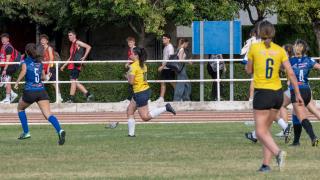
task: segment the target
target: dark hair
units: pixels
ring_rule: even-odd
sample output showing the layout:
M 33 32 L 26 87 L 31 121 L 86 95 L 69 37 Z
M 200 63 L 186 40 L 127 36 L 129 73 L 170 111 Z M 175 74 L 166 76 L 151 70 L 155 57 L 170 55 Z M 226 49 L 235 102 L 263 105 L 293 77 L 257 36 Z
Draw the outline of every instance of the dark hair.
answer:
M 9 34 L 7 33 L 3 33 L 2 35 L 1 33 L 1 38 L 6 37 L 6 38 L 10 38 Z
M 71 33 L 77 36 L 77 34 L 74 30 L 70 30 L 69 29 L 68 34 Z
M 49 37 L 45 34 L 41 34 L 40 36 L 40 40 L 43 39 L 45 39 L 49 41 Z
M 293 49 L 293 45 L 291 44 L 285 44 L 283 47 L 287 53 L 289 57 L 288 58 L 292 57 L 294 54 Z
M 168 34 L 163 34 L 162 37 L 165 37 L 171 40 L 171 36 Z
M 302 55 L 305 55 L 309 50 L 309 46 L 307 42 L 301 39 L 297 39 L 295 42 L 295 45 L 301 44 L 303 46 Z
M 27 55 L 38 62 L 41 62 L 41 56 L 37 53 L 36 46 L 34 43 L 28 43 L 25 47 L 25 51 Z
M 188 39 L 182 38 L 180 39 L 179 40 L 178 44 L 179 48 L 183 43 L 188 43 L 190 41 Z
M 139 64 L 141 68 L 144 68 L 144 64 L 147 59 L 147 54 L 145 49 L 143 48 L 135 47 L 134 46 L 133 51 L 134 54 L 139 56 Z
M 259 26 L 259 33 L 261 34 L 259 34 L 261 38 L 264 42 L 267 48 L 269 48 L 273 37 L 275 36 L 275 29 L 273 25 L 268 21 L 262 21 Z

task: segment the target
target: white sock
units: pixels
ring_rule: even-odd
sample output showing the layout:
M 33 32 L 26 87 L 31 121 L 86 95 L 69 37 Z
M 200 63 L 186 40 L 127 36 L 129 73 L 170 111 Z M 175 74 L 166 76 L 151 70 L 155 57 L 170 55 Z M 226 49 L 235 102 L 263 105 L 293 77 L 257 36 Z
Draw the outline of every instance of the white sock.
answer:
M 134 136 L 135 134 L 135 120 L 133 118 L 129 118 L 128 121 L 128 133 L 130 136 Z
M 256 139 L 257 139 L 256 132 L 254 131 L 252 131 L 252 137 Z
M 6 94 L 6 99 L 10 99 L 11 98 L 11 94 Z
M 16 94 L 12 89 L 10 93 L 11 93 L 11 97 L 12 95 L 16 95 Z
M 154 118 L 158 116 L 162 113 L 166 112 L 166 107 L 162 107 L 160 108 L 156 108 L 150 111 L 149 113 L 152 118 Z
M 283 120 L 285 119 L 280 118 L 280 120 L 279 118 L 277 122 L 280 127 L 284 130 L 288 127 L 288 124 Z

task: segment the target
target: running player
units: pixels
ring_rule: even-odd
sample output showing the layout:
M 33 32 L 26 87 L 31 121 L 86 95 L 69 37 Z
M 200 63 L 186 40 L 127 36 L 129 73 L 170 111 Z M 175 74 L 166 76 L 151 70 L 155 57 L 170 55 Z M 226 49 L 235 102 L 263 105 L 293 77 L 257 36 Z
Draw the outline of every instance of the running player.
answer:
M 294 45 L 295 58 L 290 58 L 290 63 L 293 69 L 298 81 L 300 91 L 304 101 L 304 106 L 300 106 L 297 102 L 293 91 L 293 87 L 294 86 L 290 85 L 291 99 L 292 104 L 297 117 L 300 120 L 301 124 L 294 122 L 294 128 L 295 136 L 294 140 L 293 145 L 299 145 L 299 139 L 301 134 L 302 126 L 310 137 L 312 146 L 317 146 L 319 141 L 317 137 L 314 133 L 313 128 L 311 122 L 307 118 L 307 112 L 305 107 L 310 103 L 311 97 L 311 90 L 309 85 L 308 80 L 309 71 L 313 68 L 320 70 L 320 65 L 306 55 L 307 51 L 308 51 L 308 47 L 307 43 L 303 40 L 297 39 Z
M 72 43 L 70 49 L 70 56 L 65 64 L 59 69 L 64 72 L 65 67 L 68 66 L 68 70 L 70 70 L 70 81 L 72 81 L 70 89 L 70 96 L 68 101 L 67 102 L 72 104 L 75 100 L 75 96 L 74 98 L 77 89 L 78 89 L 85 95 L 87 102 L 92 101 L 93 97 L 93 93 L 92 95 L 81 83 L 77 82 L 81 71 L 81 68 L 82 64 L 80 63 L 71 63 L 68 61 L 84 61 L 87 57 L 91 49 L 91 46 L 77 39 L 76 34 L 74 31 L 69 31 L 68 34 L 69 41 Z
M 129 137 L 135 137 L 135 123 L 134 114 L 137 109 L 140 117 L 143 121 L 148 121 L 167 111 L 175 115 L 176 113 L 175 111 L 169 103 L 164 106 L 166 107 L 156 108 L 149 111 L 148 105 L 148 101 L 151 95 L 151 91 L 147 81 L 147 66 L 145 65 L 146 57 L 146 53 L 143 48 L 135 47 L 133 50 L 133 54 L 129 57 L 134 62 L 130 66 L 130 68 L 127 75 L 128 81 L 133 87 L 133 93 L 134 91 L 133 97 L 130 102 L 127 109 Z
M 19 82 L 25 77 L 25 81 L 26 81 L 22 98 L 20 98 L 18 106 L 18 115 L 22 125 L 23 133 L 17 138 L 21 140 L 26 139 L 31 137 L 28 126 L 27 117 L 25 111 L 29 106 L 35 102 L 37 103 L 42 113 L 47 120 L 52 124 L 56 131 L 59 139 L 58 144 L 63 145 L 65 141 L 66 132 L 61 129 L 58 119 L 51 113 L 50 109 L 49 98 L 41 79 L 45 78 L 43 67 L 40 57 L 37 53 L 35 44 L 30 43 L 26 45 L 25 50 L 27 57 L 22 63 L 22 69 L 17 80 L 15 84 L 15 89 L 18 89 Z
M 43 60 L 46 62 L 52 62 L 49 64 L 44 64 L 43 66 L 47 81 L 56 81 L 56 68 L 54 67 L 54 63 L 52 63 L 54 60 L 54 52 L 53 48 L 49 45 L 49 38 L 46 34 L 42 34 L 41 36 L 40 34 L 40 44 L 42 45 L 43 51 Z M 63 100 L 61 96 L 60 90 L 59 87 L 56 88 L 56 84 L 54 82 L 52 85 L 53 87 L 58 90 L 58 95 L 57 100 L 58 102 L 62 102 Z
M 18 51 L 14 49 L 10 42 L 10 39 L 9 34 L 5 33 L 4 32 L 1 36 L 2 48 L 1 46 L 0 57 L 0 62 L 14 62 L 17 57 L 19 55 Z M 8 65 L 10 64 L 1 64 L 0 67 L 1 82 L 11 82 L 12 78 L 12 76 L 18 69 L 19 65 L 14 64 Z M 7 104 L 9 104 L 13 102 L 19 96 L 12 90 L 11 85 L 11 84 L 7 84 L 5 85 L 6 91 L 6 97 L 0 103 Z
M 252 74 L 253 72 L 254 86 L 255 89 L 253 102 L 254 116 L 257 136 L 259 140 L 263 145 L 263 160 L 262 165 L 258 171 L 263 172 L 268 172 L 271 170 L 269 165 L 273 155 L 276 157 L 277 163 L 281 171 L 284 163 L 286 152 L 281 150 L 274 141 L 269 130 L 272 123 L 276 117 L 283 101 L 283 96 L 282 87 L 279 75 L 281 65 L 284 67 L 293 86 L 295 91 L 296 102 L 302 104 L 303 102 L 299 90 L 296 78 L 288 60 L 288 58 L 283 48 L 272 42 L 272 39 L 275 35 L 275 30 L 273 25 L 267 21 L 263 21 L 260 25 L 260 35 L 262 42 L 254 44 L 250 48 L 248 56 L 247 73 Z

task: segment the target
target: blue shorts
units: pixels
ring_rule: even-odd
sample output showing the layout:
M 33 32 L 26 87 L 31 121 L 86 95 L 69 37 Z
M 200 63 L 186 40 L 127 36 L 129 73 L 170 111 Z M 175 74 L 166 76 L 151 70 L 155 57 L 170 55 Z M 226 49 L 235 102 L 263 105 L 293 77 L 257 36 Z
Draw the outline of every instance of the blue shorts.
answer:
M 148 101 L 150 97 L 151 93 L 151 91 L 152 90 L 149 89 L 136 93 L 133 94 L 133 100 L 135 101 L 138 108 L 141 107 L 148 105 Z

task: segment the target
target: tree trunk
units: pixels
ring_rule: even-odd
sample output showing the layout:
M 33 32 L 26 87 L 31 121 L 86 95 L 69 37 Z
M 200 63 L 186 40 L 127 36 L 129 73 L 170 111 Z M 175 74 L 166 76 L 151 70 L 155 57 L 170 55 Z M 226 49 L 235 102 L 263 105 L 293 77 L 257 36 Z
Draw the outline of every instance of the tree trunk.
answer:
M 313 29 L 315 33 L 317 40 L 318 50 L 318 54 L 320 57 L 320 19 L 316 19 L 318 20 L 313 21 Z

